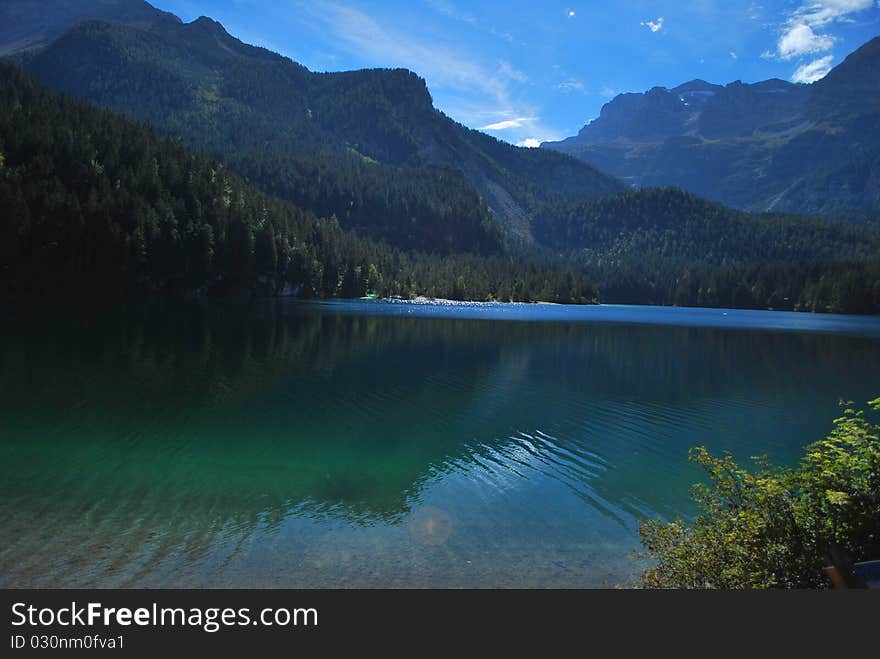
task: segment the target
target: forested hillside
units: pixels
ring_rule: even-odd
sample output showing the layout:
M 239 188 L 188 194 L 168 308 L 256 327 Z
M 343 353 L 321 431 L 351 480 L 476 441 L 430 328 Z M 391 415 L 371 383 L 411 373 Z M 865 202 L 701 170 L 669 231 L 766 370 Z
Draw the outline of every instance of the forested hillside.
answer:
M 180 23 L 180 19 L 172 14 L 158 10 L 143 0 L 3 0 L 0 4 L 0 55 L 42 47 L 51 42 L 77 23 L 87 19 L 106 20 L 143 27 L 165 22 Z
M 880 313 L 880 227 L 834 223 L 812 218 L 774 214 L 755 215 L 732 210 L 679 190 L 666 188 L 634 191 L 575 206 L 550 208 L 536 218 L 534 232 L 538 240 L 557 252 L 565 250 L 578 268 L 585 268 L 601 288 L 603 300 L 630 303 L 868 313 Z
M 773 260 L 810 261 L 874 257 L 880 253 L 880 233 L 877 229 L 836 224 L 813 218 L 778 214 L 751 214 L 733 210 L 674 188 L 656 188 L 629 192 L 574 206 L 549 208 L 535 219 L 534 233 L 541 243 L 556 249 L 585 249 L 611 257 L 629 257 L 655 253 L 678 258 L 699 259 L 711 265 L 738 260 L 769 261 Z
M 335 220 L 322 220 L 294 205 L 259 192 L 213 160 L 192 153 L 172 140 L 158 138 L 149 127 L 77 101 L 51 94 L 14 67 L 0 63 L 0 239 L 0 287 L 4 295 L 18 296 L 75 292 L 93 295 L 133 293 L 293 294 L 303 297 L 413 296 L 424 295 L 463 299 L 540 300 L 581 303 L 596 301 L 596 289 L 581 276 L 507 256 L 485 257 L 470 255 L 439 256 L 405 252 L 342 229 Z
M 880 309 L 880 240 L 877 229 L 834 224 L 801 217 L 757 216 L 735 212 L 673 189 L 632 192 L 579 205 L 552 207 L 535 219 L 534 234 L 544 247 L 508 250 L 499 244 L 499 256 L 409 253 L 354 233 L 289 203 L 256 190 L 217 162 L 191 153 L 175 141 L 159 138 L 148 127 L 82 103 L 48 93 L 14 67 L 3 65 L 0 104 L 0 211 L 5 220 L 0 227 L 0 278 L 7 293 L 22 294 L 70 290 L 97 292 L 295 294 L 304 297 L 357 297 L 365 294 L 510 300 L 595 301 L 598 294 L 583 273 L 600 284 L 603 301 L 877 313 Z
M 549 150 L 520 149 L 453 122 L 435 109 L 424 80 L 408 70 L 376 70 L 318 74 L 268 50 L 245 45 L 208 17 L 185 24 L 164 14 L 132 25 L 120 20 L 80 22 L 45 48 L 18 53 L 13 59 L 50 86 L 148 124 L 151 128 L 33 90 L 36 106 L 9 104 L 0 151 L 6 154 L 3 201 L 14 220 L 5 230 L 4 274 L 13 290 L 45 290 L 70 283 L 158 292 L 290 292 L 309 297 L 424 294 L 465 299 L 588 301 L 596 299 L 595 281 L 604 302 L 640 303 L 880 313 L 880 229 L 863 207 L 856 226 L 791 215 L 742 213 L 674 189 L 627 190 L 622 183 L 574 159 Z M 687 114 L 665 89 L 620 99 L 594 131 L 639 143 L 694 124 L 717 145 L 796 110 L 857 131 L 871 113 L 874 83 L 863 79 L 875 55 L 870 48 L 851 58 L 811 94 L 782 81 L 721 87 L 697 80 L 672 91 L 689 101 Z M 869 189 L 877 152 L 850 148 L 845 162 L 830 160 L 787 192 L 830 210 L 846 191 Z M 8 69 L 10 100 L 33 84 Z M 756 169 L 744 166 L 737 175 L 741 189 L 754 187 Z M 847 105 L 834 100 L 837 88 L 862 95 Z M 119 0 L 140 18 L 145 3 Z M 774 167 L 796 167 L 799 158 L 776 158 Z M 710 162 L 699 171 L 707 181 L 719 175 Z M 840 219 L 854 221 L 850 205 L 842 204 Z M 675 171 L 675 160 L 662 163 L 665 171 Z M 69 117 L 55 105 L 75 108 Z
M 437 252 L 475 251 L 496 252 L 499 226 L 529 242 L 529 218 L 544 201 L 563 198 L 573 202 L 624 189 L 621 183 L 577 160 L 560 154 L 518 148 L 461 126 L 436 110 L 423 79 L 405 70 L 374 70 L 318 74 L 284 57 L 240 42 L 212 19 L 201 18 L 189 24 L 157 24 L 148 29 L 102 22 L 80 23 L 46 49 L 19 59 L 26 68 L 50 87 L 147 121 L 164 133 L 204 150 L 265 191 L 285 198 L 322 216 L 336 215 L 341 225 L 404 247 Z

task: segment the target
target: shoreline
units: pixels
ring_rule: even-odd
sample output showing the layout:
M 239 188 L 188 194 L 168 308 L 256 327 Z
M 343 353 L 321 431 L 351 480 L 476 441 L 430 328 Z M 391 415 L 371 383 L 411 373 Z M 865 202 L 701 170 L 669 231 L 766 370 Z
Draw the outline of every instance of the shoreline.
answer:
M 356 301 L 367 302 L 401 302 L 405 303 L 457 305 L 468 304 L 510 304 L 533 305 L 560 306 L 567 306 L 561 303 L 545 301 L 524 302 L 520 302 L 496 300 L 491 301 L 485 300 L 457 300 L 445 298 L 437 298 L 422 296 L 417 296 L 413 298 L 393 297 L 379 297 L 363 296 L 365 297 L 355 298 Z M 570 303 L 570 306 L 602 306 L 602 303 Z M 320 301 L 331 301 L 337 298 L 331 298 L 329 299 Z

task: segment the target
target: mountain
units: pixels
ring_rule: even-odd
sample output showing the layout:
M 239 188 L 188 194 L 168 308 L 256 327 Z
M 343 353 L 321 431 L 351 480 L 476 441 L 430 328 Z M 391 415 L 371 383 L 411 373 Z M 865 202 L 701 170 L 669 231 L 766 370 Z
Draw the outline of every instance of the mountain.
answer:
M 538 242 L 566 255 L 571 263 L 587 273 L 598 286 L 605 302 L 713 307 L 753 308 L 864 313 L 880 313 L 880 227 L 837 223 L 810 217 L 775 214 L 754 214 L 730 209 L 680 190 L 668 188 L 636 190 L 565 207 L 551 208 L 535 217 L 534 232 Z
M 772 211 L 861 217 L 865 213 L 880 212 L 880 181 L 877 163 L 880 156 L 880 78 L 875 74 L 880 62 L 880 38 L 876 38 L 856 51 L 820 81 L 807 86 L 774 79 L 753 84 L 733 83 L 721 87 L 698 79 L 672 89 L 657 87 L 643 94 L 622 94 L 604 106 L 599 117 L 582 129 L 578 135 L 543 147 L 573 155 L 638 187 L 675 186 L 736 208 L 755 211 Z
M 596 290 L 581 274 L 541 265 L 529 259 L 407 253 L 341 229 L 339 225 L 255 189 L 217 163 L 171 140 L 161 138 L 145 125 L 82 102 L 48 92 L 14 66 L 0 64 L 0 298 L 58 297 L 66 292 L 82 299 L 111 295 L 126 297 L 139 294 L 292 295 L 303 297 L 359 297 L 366 294 L 453 297 L 459 299 L 541 300 L 579 303 L 596 301 Z
M 0 190 L 3 216 L 17 218 L 0 241 L 13 254 L 4 260 L 15 288 L 44 280 L 43 265 L 58 281 L 95 274 L 148 291 L 295 291 L 302 295 L 326 297 L 372 292 L 407 296 L 426 292 L 444 297 L 591 301 L 596 296 L 588 279 L 599 283 L 603 301 L 865 313 L 880 313 L 880 235 L 873 225 L 858 227 L 786 214 L 758 215 L 735 211 L 673 188 L 627 191 L 625 184 L 571 157 L 550 150 L 519 149 L 456 123 L 435 109 L 424 80 L 404 69 L 317 74 L 279 55 L 241 43 L 216 22 L 203 17 L 191 23 L 155 21 L 146 28 L 104 21 L 81 21 L 47 46 L 17 54 L 11 59 L 51 87 L 148 124 L 172 140 L 150 147 L 157 137 L 142 123 L 137 130 L 96 124 L 92 118 L 71 126 L 66 116 L 73 104 L 23 123 L 14 84 L 0 148 L 7 158 Z M 833 115 L 823 107 L 835 94 L 778 81 L 720 87 L 696 80 L 672 91 L 660 89 L 615 100 L 588 134 L 625 148 L 654 144 L 670 133 L 693 132 L 678 140 L 729 147 L 786 126 L 793 142 L 816 139 L 833 150 L 837 136 L 866 125 L 865 101 L 836 104 Z M 850 169 L 812 171 L 844 187 L 861 175 L 873 155 L 849 149 Z M 865 65 L 856 58 L 837 85 L 859 85 Z M 740 171 L 744 188 L 755 188 L 755 168 Z M 777 158 L 773 167 L 795 170 L 802 162 Z M 785 119 L 793 111 L 807 118 L 808 130 Z M 676 172 L 674 158 L 661 169 Z M 184 145 L 207 155 L 193 156 Z
M 839 122 L 877 115 L 880 111 L 880 82 L 877 75 L 877 67 L 880 62 L 880 36 L 864 45 L 851 54 L 839 65 L 830 71 L 828 75 L 812 85 L 814 92 L 811 96 L 807 114 L 814 121 L 832 121 Z
M 57 296 L 66 292 L 77 296 L 151 294 L 273 295 L 281 292 L 304 297 L 357 297 L 367 294 L 532 301 L 588 302 L 597 300 L 596 280 L 607 302 L 645 303 L 870 313 L 880 313 L 880 233 L 876 229 L 790 216 L 757 216 L 727 209 L 678 190 L 638 190 L 586 202 L 544 208 L 532 225 L 539 245 L 515 258 L 408 253 L 358 235 L 287 202 L 258 191 L 217 162 L 190 152 L 177 141 L 159 138 L 149 127 L 88 104 L 46 91 L 15 67 L 0 63 L 0 275 L 2 297 Z
M 270 51 L 246 45 L 228 34 L 221 24 L 204 17 L 189 24 L 159 20 L 141 28 L 114 22 L 80 22 L 46 48 L 15 56 L 17 61 L 52 89 L 67 93 L 150 123 L 162 132 L 218 158 L 262 189 L 324 216 L 335 215 L 341 224 L 403 247 L 443 253 L 466 251 L 497 252 L 498 231 L 530 243 L 530 218 L 544 202 L 561 198 L 575 202 L 622 190 L 624 184 L 571 157 L 547 151 L 518 148 L 458 124 L 435 109 L 424 80 L 405 70 L 371 70 L 319 74 Z
M 143 27 L 148 27 L 158 23 L 181 22 L 176 16 L 156 9 L 142 0 L 42 0 L 38 3 L 31 0 L 4 0 L 0 5 L 0 56 L 44 46 L 52 41 L 79 22 L 86 20 L 108 20 Z
M 566 209 L 553 209 L 537 217 L 534 230 L 540 242 L 556 249 L 578 249 L 605 256 L 636 258 L 653 254 L 717 264 L 728 262 L 809 261 L 830 261 L 836 259 L 865 259 L 877 256 L 880 248 L 880 230 L 833 223 L 816 218 L 775 214 L 754 214 L 730 209 L 675 188 L 653 188 L 628 192 L 575 205 Z

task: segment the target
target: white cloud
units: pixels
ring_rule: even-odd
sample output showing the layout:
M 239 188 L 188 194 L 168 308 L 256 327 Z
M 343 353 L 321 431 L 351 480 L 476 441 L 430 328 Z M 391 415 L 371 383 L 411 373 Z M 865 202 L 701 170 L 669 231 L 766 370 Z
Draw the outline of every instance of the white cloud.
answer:
M 830 62 L 834 59 L 831 54 L 820 56 L 831 51 L 836 43 L 836 37 L 827 31 L 836 23 L 849 22 L 853 20 L 852 15 L 875 7 L 876 0 L 802 0 L 801 4 L 788 15 L 779 36 L 775 53 L 767 51 L 760 56 L 765 59 L 800 60 L 799 65 L 792 77 L 793 82 L 812 82 L 825 76 L 831 68 Z M 811 61 L 805 63 L 804 58 L 814 56 Z
M 495 68 L 482 66 L 468 53 L 460 51 L 387 28 L 372 17 L 356 9 L 334 2 L 309 2 L 302 17 L 310 21 L 314 29 L 330 33 L 337 47 L 355 55 L 370 65 L 386 67 L 397 66 L 415 70 L 428 81 L 429 88 L 446 90 L 449 96 L 480 99 L 478 107 L 461 108 L 466 111 L 455 118 L 472 126 L 490 119 L 500 119 L 523 115 L 531 110 L 512 101 L 510 90 L 511 76 L 523 75 L 511 66 L 501 63 Z
M 729 54 L 732 59 L 737 60 L 738 58 L 738 56 L 736 52 L 731 50 Z
M 516 82 L 525 83 L 529 80 L 527 75 L 514 67 L 509 63 L 503 60 L 499 60 L 498 74 L 508 79 Z
M 455 5 L 445 0 L 425 0 L 425 4 L 436 11 L 450 18 L 477 26 L 477 21 L 472 15 L 459 11 Z
M 600 96 L 607 98 L 612 98 L 618 95 L 618 91 L 613 88 L 604 85 L 600 92 Z
M 504 60 L 487 61 L 463 45 L 453 45 L 433 38 L 430 29 L 424 33 L 398 30 L 374 15 L 336 0 L 312 0 L 302 5 L 303 11 L 297 16 L 297 22 L 325 35 L 332 43 L 335 50 L 349 54 L 364 66 L 409 68 L 426 79 L 429 88 L 441 109 L 457 121 L 472 127 L 485 126 L 479 130 L 504 131 L 504 138 L 513 143 L 529 138 L 553 141 L 563 137 L 556 131 L 539 120 L 540 109 L 522 97 L 518 90 L 528 79 L 527 75 Z M 439 11 L 456 9 L 451 3 L 440 0 L 432 4 Z
M 561 82 L 555 85 L 556 89 L 564 93 L 569 93 L 575 91 L 586 93 L 585 85 L 581 82 L 573 80 Z
M 792 81 L 798 83 L 811 83 L 821 79 L 827 75 L 832 67 L 833 56 L 829 55 L 805 64 L 799 67 L 792 76 Z
M 386 29 L 371 17 L 355 9 L 334 3 L 314 3 L 314 16 L 332 30 L 336 37 L 360 55 L 376 61 L 383 66 L 400 66 L 415 70 L 435 84 L 460 90 L 479 91 L 501 101 L 507 101 L 507 88 L 493 71 L 486 70 L 462 54 L 436 45 L 424 43 L 418 40 Z
M 665 20 L 663 17 L 659 17 L 654 21 L 642 21 L 639 25 L 647 27 L 654 33 L 658 32 L 663 29 L 664 24 Z
M 875 4 L 875 0 L 806 0 L 789 15 L 778 41 L 777 52 L 779 57 L 786 60 L 829 51 L 834 47 L 835 37 L 822 31 L 833 23 L 852 21 L 850 15 L 872 8 Z
M 814 27 L 826 25 L 833 22 L 844 20 L 849 20 L 848 15 L 874 7 L 874 0 L 812 0 L 805 3 L 795 11 L 793 18 L 794 22 L 801 22 Z
M 480 21 L 472 14 L 461 10 L 454 4 L 448 0 L 421 0 L 426 6 L 449 19 L 468 24 L 472 28 L 481 32 L 510 43 L 514 43 L 515 39 L 511 33 L 498 30 L 495 26 L 486 24 Z
M 757 21 L 761 20 L 764 14 L 765 10 L 764 6 L 757 2 L 753 1 L 750 5 L 747 10 L 747 17 L 750 19 L 748 20 Z
M 516 144 L 517 146 L 529 148 L 539 148 L 541 144 L 540 140 L 536 138 L 528 138 Z
M 481 127 L 480 130 L 501 131 L 522 127 L 526 124 L 530 124 L 538 121 L 538 117 L 521 117 L 513 119 L 504 120 Z
M 789 28 L 781 37 L 778 44 L 778 52 L 781 59 L 788 60 L 810 54 L 824 52 L 832 48 L 835 41 L 833 36 L 816 33 L 808 24 L 798 24 Z

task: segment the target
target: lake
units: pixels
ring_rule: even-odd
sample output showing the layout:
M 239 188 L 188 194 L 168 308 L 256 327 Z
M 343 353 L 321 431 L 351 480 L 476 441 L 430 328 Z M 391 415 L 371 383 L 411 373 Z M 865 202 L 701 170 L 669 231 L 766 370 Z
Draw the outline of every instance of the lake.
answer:
M 703 477 L 686 455 L 695 444 L 732 452 L 741 461 L 764 453 L 777 463 L 794 464 L 805 445 L 826 435 L 843 399 L 863 402 L 880 394 L 880 318 L 741 311 L 600 306 L 264 301 L 252 303 L 148 303 L 95 311 L 66 306 L 35 311 L 4 310 L 0 349 L 0 587 L 603 587 L 630 584 L 643 565 L 635 557 L 640 519 L 693 515 L 688 488 Z

